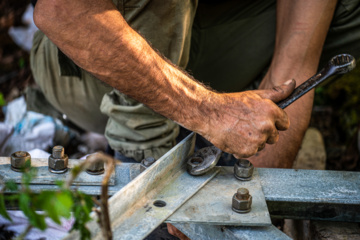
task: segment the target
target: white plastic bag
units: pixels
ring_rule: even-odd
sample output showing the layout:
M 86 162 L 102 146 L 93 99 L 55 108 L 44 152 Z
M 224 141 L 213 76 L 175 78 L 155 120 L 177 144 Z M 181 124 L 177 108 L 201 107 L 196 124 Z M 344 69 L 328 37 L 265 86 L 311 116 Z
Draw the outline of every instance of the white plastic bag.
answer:
M 32 45 L 33 37 L 35 33 L 38 29 L 35 24 L 33 20 L 33 11 L 34 11 L 33 7 L 30 3 L 27 8 L 22 17 L 22 22 L 28 26 L 24 27 L 10 27 L 8 33 L 17 45 L 18 45 L 25 50 L 29 52 L 31 51 Z

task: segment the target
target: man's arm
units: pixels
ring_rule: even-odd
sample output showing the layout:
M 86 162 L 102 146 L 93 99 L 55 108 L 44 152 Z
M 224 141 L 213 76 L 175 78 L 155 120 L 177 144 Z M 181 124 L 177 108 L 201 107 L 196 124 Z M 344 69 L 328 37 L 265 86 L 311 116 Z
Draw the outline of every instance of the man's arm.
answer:
M 202 135 L 218 147 L 238 157 L 247 157 L 256 153 L 266 143 L 275 143 L 278 138 L 278 130 L 288 129 L 289 123 L 286 113 L 275 105 L 272 101 L 278 101 L 289 95 L 293 89 L 296 82 L 290 81 L 286 85 L 270 90 L 263 90 L 229 94 L 219 94 L 206 88 L 192 79 L 186 74 L 168 62 L 153 50 L 145 40 L 129 26 L 110 0 L 39 0 L 34 11 L 34 19 L 39 28 L 69 57 L 79 66 L 103 81 L 124 93 L 145 104 L 157 112 Z
M 298 85 L 305 81 L 316 73 L 323 46 L 336 5 L 336 0 L 322 0 L 296 1 L 278 0 L 277 11 L 277 28 L 274 54 L 271 65 L 267 73 L 260 86 L 260 89 L 264 89 L 279 85 L 285 80 L 290 78 L 294 78 Z M 269 146 L 250 159 L 256 166 L 267 167 L 272 167 L 291 168 L 310 120 L 313 102 L 314 91 L 311 91 L 291 105 L 285 109 L 290 119 L 291 125 L 288 131 L 280 133 L 280 139 L 275 145 Z

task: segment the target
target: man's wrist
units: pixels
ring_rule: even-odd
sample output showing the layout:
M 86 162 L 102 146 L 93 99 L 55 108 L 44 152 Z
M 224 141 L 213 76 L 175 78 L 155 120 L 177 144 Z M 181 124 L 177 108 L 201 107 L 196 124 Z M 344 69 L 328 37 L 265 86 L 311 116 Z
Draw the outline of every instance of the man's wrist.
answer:
M 194 131 L 205 137 L 211 132 L 212 125 L 211 123 L 214 118 L 215 118 L 214 114 L 216 115 L 218 111 L 216 109 L 219 102 L 218 99 L 218 95 L 217 93 L 207 89 L 205 89 L 204 93 L 205 93 L 202 97 L 200 101 L 201 101 L 199 106 L 197 110 L 198 111 L 197 115 L 200 116 L 196 118 L 193 123 L 194 129 Z

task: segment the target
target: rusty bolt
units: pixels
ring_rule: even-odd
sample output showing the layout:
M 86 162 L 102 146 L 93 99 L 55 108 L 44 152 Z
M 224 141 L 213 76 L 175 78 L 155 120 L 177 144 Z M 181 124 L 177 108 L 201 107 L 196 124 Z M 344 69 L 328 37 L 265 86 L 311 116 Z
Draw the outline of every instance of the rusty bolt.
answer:
M 25 167 L 25 165 L 26 161 L 30 161 L 31 164 L 31 157 L 29 153 L 24 151 L 18 151 L 11 154 L 11 168 L 13 171 L 20 172 L 23 167 Z
M 252 201 L 252 197 L 249 193 L 248 189 L 244 188 L 240 188 L 236 191 L 238 192 L 234 194 L 232 201 L 232 210 L 238 213 L 246 213 L 250 212 L 251 208 Z
M 253 174 L 254 168 L 253 164 L 248 160 L 246 159 L 239 159 L 235 165 L 234 166 L 234 176 L 239 180 L 243 181 L 247 181 L 251 180 Z
M 49 156 L 48 163 L 48 167 L 50 172 L 58 174 L 63 173 L 64 173 L 69 169 L 67 168 L 68 162 L 68 157 L 65 153 L 64 155 L 64 148 L 61 146 L 54 146 L 52 150 L 52 155 Z
M 98 161 L 97 161 L 90 165 L 86 170 L 87 173 L 93 175 L 98 175 L 103 174 L 105 170 L 104 167 L 104 162 L 100 160 Z M 88 155 L 87 159 L 89 157 Z
M 141 161 L 140 168 L 140 172 L 142 172 L 152 165 L 156 160 L 152 157 L 148 157 L 146 158 Z

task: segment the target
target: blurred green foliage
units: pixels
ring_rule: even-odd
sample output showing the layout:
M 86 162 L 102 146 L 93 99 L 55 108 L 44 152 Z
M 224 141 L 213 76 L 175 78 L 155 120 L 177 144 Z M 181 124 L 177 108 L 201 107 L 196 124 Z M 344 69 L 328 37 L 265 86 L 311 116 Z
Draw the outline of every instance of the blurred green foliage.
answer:
M 0 196 L 0 215 L 9 220 L 12 221 L 6 210 L 5 202 L 7 201 L 13 205 L 17 205 L 28 219 L 31 226 L 44 231 L 47 227 L 45 218 L 50 217 L 56 224 L 61 224 L 61 218 L 69 219 L 73 213 L 75 220 L 75 222 L 71 230 L 79 230 L 82 239 L 91 239 L 90 230 L 85 226 L 91 219 L 90 215 L 94 204 L 91 197 L 77 190 L 73 191 L 65 187 L 63 182 L 57 182 L 59 189 L 55 191 L 42 191 L 39 193 L 33 192 L 30 188 L 30 183 L 35 176 L 36 178 L 36 169 L 30 166 L 30 161 L 27 161 L 25 166 L 22 170 L 22 182 L 20 187 L 13 181 L 9 181 L 3 184 Z M 12 191 L 17 191 L 9 195 L 2 194 L 7 190 Z
M 6 103 L 6 102 L 2 93 L 0 91 L 0 107 L 5 105 Z

